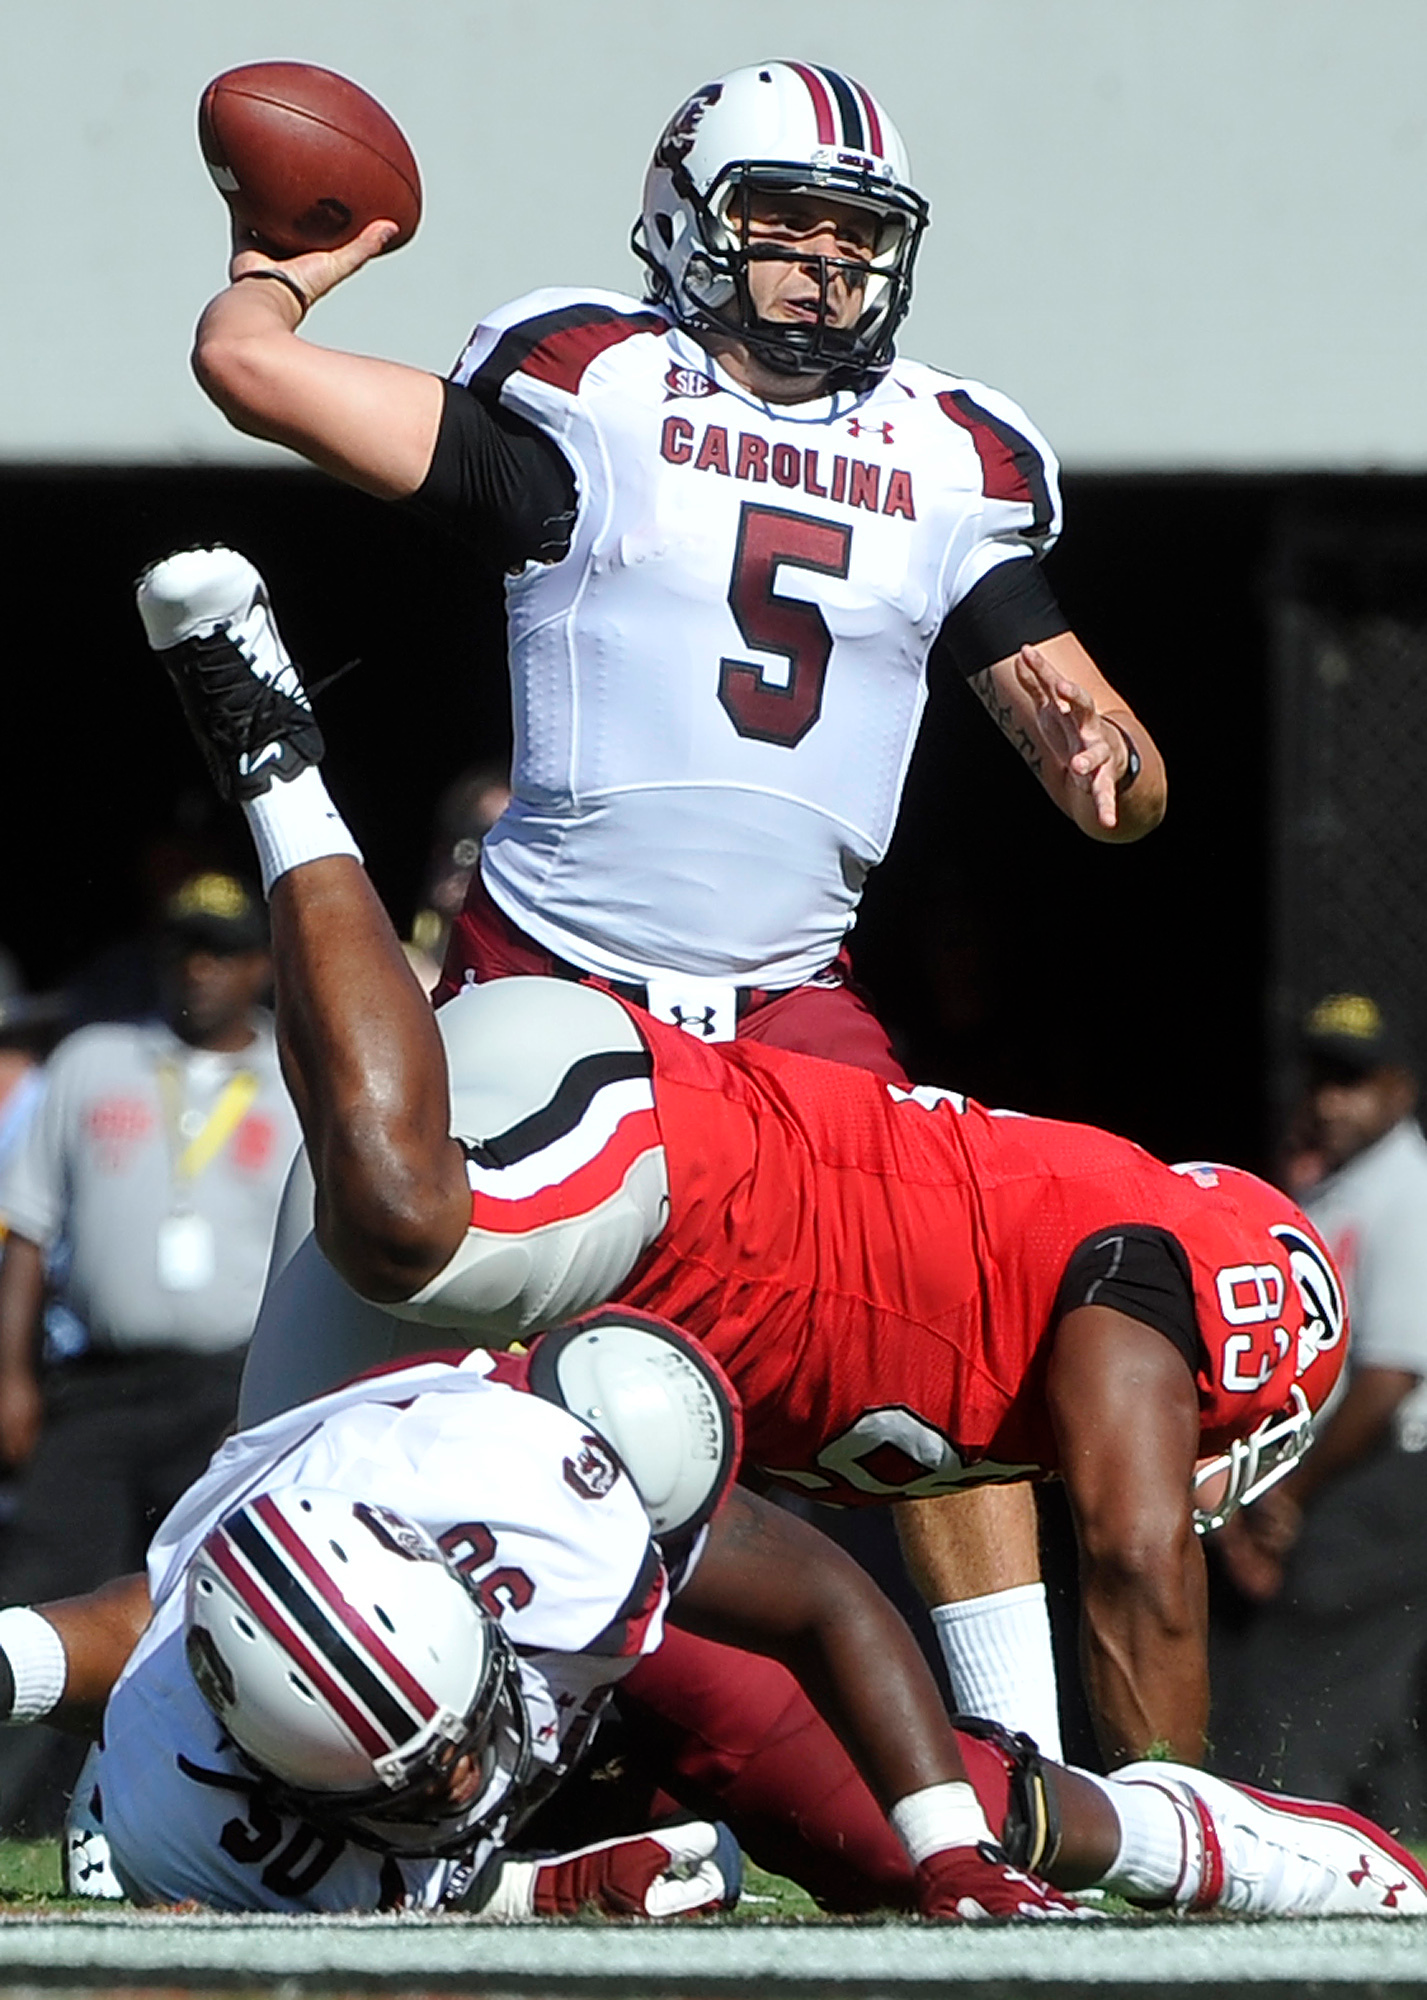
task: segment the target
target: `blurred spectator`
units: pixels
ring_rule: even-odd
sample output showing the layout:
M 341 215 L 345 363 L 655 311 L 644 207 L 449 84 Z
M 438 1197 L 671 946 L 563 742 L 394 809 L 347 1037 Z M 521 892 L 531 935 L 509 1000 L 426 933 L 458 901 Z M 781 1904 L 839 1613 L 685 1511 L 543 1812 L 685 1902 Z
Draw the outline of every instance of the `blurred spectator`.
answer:
M 42 1091 L 36 1057 L 25 1040 L 13 1033 L 24 1003 L 18 968 L 10 954 L 0 947 L 0 1179 L 7 1162 L 17 1150 Z M 0 1205 L 0 1240 L 7 1226 L 4 1210 Z
M 160 957 L 154 945 L 169 903 L 185 883 L 199 875 L 230 873 L 221 835 L 212 823 L 213 797 L 195 791 L 179 798 L 172 825 L 146 835 L 129 871 L 130 881 L 116 887 L 116 906 L 137 922 L 76 967 L 69 980 L 70 1025 L 76 1027 L 99 1021 L 138 1020 L 163 1012 Z
M 451 924 L 462 909 L 485 837 L 511 801 L 508 765 L 502 762 L 473 766 L 458 777 L 443 793 L 436 808 L 433 843 L 419 906 L 413 921 L 408 954 L 429 993 L 439 977 Z M 434 976 L 424 977 L 428 966 Z
M 256 1314 L 281 1190 L 297 1140 L 297 1122 L 280 1077 L 272 1025 L 258 1006 L 270 979 L 264 906 L 235 877 L 204 873 L 187 881 L 166 905 L 160 948 L 161 1019 L 85 1027 L 61 1046 L 48 1064 L 43 1102 L 0 1193 L 12 1226 L 0 1267 L 0 1454 L 18 1473 L 17 1510 L 0 1562 L 0 1596 L 12 1603 L 70 1595 L 140 1566 L 153 1526 L 203 1467 L 234 1411 L 243 1353 Z M 52 1824 L 59 1803 L 53 1768 L 20 1737 L 0 1745 L 0 1826 Z M 64 1334 L 41 1355 L 41 1324 Z M 45 1311 L 47 1271 L 54 1295 Z
M 1418 1682 L 1427 1647 L 1427 1147 L 1414 1115 L 1418 1085 L 1407 1048 L 1368 996 L 1339 993 L 1315 1006 L 1302 1031 L 1308 1090 L 1294 1130 L 1293 1161 L 1315 1165 L 1320 1177 L 1297 1195 L 1333 1251 L 1346 1285 L 1353 1329 L 1346 1386 L 1320 1426 L 1317 1442 L 1297 1471 L 1232 1521 L 1217 1540 L 1226 1567 L 1241 1596 L 1262 1607 L 1250 1622 L 1215 1729 L 1218 1766 L 1233 1775 L 1363 1807 L 1392 1825 L 1427 1834 L 1427 1788 L 1416 1714 Z

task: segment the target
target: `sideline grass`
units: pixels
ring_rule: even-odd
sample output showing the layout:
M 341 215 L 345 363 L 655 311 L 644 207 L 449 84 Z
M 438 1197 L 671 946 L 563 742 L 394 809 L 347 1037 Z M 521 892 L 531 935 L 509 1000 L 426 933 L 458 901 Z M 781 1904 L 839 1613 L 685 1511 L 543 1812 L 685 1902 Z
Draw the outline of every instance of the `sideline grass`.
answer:
M 28 1841 L 13 1839 L 0 1839 L 0 1905 L 15 1907 L 41 1905 L 61 1907 L 79 1907 L 61 1894 L 62 1883 L 59 1845 L 55 1839 Z

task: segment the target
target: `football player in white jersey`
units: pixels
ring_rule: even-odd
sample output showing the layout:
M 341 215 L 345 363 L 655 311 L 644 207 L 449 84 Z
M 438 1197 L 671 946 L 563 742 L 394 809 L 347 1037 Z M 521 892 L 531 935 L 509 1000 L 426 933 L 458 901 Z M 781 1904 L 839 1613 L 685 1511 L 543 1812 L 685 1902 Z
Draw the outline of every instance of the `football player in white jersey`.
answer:
M 1158 823 L 1166 801 L 1163 763 L 1149 734 L 1070 632 L 1037 560 L 1060 533 L 1058 470 L 1049 446 L 1016 405 L 994 389 L 900 357 L 894 347 L 928 214 L 892 119 L 862 84 L 816 63 L 770 60 L 703 84 L 673 116 L 654 150 L 634 240 L 650 276 L 646 299 L 592 290 L 542 290 L 486 317 L 446 383 L 422 371 L 323 349 L 296 335 L 309 307 L 381 249 L 395 226 L 376 222 L 347 247 L 276 262 L 243 243 L 199 326 L 194 365 L 207 392 L 240 428 L 286 444 L 336 475 L 451 526 L 506 573 L 516 740 L 511 805 L 491 833 L 452 943 L 444 989 L 514 971 L 597 979 L 709 1039 L 739 1034 L 865 1066 L 906 1084 L 886 1034 L 849 982 L 846 941 L 867 875 L 886 852 L 931 673 L 963 675 L 1061 808 L 1095 839 L 1134 841 Z M 975 1597 L 938 1620 L 960 1694 L 1056 1742 L 1058 1730 L 1029 1493 L 1010 1487 L 904 1507 L 900 1526 L 916 1579 L 933 1607 Z
M 500 1853 L 577 1760 L 614 1686 L 660 1644 L 665 1618 L 783 1659 L 809 1686 L 877 1796 L 915 1871 L 914 1903 L 929 1917 L 1066 1913 L 1065 1900 L 1012 1865 L 995 1840 L 916 1642 L 868 1578 L 812 1529 L 729 1483 L 736 1460 L 736 1398 L 697 1392 L 712 1379 L 706 1359 L 647 1319 L 607 1314 L 558 1335 L 555 1361 L 470 1353 L 414 1360 L 287 1411 L 232 1438 L 158 1531 L 146 1576 L 65 1605 L 0 1612 L 0 1647 L 14 1721 L 106 1699 L 100 1748 L 84 1780 L 123 1892 L 144 1903 L 191 1900 L 226 1910 L 482 1908 L 494 1915 L 554 1914 L 585 1899 L 656 1915 L 723 1906 L 737 1894 L 732 1845 L 707 1826 L 510 1868 Z M 642 1367 L 630 1343 L 671 1346 L 695 1388 Z M 582 1382 L 645 1477 L 642 1487 L 582 1404 Z

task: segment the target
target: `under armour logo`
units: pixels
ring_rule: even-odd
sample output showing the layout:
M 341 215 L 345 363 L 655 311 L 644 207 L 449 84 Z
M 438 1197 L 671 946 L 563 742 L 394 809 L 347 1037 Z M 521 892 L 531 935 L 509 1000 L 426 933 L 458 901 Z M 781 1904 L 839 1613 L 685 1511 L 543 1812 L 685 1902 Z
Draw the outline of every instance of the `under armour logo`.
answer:
M 708 1038 L 715 1035 L 716 1008 L 711 1004 L 698 1012 L 686 1014 L 682 1006 L 676 1004 L 670 1010 L 671 1021 L 677 1027 Z
M 885 445 L 891 445 L 893 441 L 893 426 L 890 420 L 877 425 L 864 423 L 856 417 L 848 419 L 848 432 L 856 439 L 864 435 L 877 434 Z
M 1360 1855 L 1361 1868 L 1348 1871 L 1348 1878 L 1354 1887 L 1362 1886 L 1366 1882 L 1383 1891 L 1382 1907 L 1395 1910 L 1399 1893 L 1405 1891 L 1408 1885 L 1405 1881 L 1394 1882 L 1375 1874 L 1371 1857 L 1364 1853 Z

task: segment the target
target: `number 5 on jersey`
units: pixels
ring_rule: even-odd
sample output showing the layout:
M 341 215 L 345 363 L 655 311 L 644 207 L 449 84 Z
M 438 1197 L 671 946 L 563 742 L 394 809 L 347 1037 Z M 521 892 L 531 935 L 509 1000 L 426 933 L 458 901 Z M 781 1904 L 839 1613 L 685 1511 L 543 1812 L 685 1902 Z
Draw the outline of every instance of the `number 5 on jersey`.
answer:
M 742 506 L 728 600 L 743 639 L 751 649 L 785 658 L 789 663 L 786 685 L 768 681 L 759 665 L 725 658 L 720 663 L 719 699 L 740 735 L 787 747 L 794 747 L 818 721 L 833 638 L 820 608 L 810 600 L 782 595 L 774 588 L 779 564 L 840 578 L 848 576 L 852 527 L 787 510 L 747 503 Z

